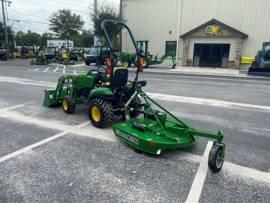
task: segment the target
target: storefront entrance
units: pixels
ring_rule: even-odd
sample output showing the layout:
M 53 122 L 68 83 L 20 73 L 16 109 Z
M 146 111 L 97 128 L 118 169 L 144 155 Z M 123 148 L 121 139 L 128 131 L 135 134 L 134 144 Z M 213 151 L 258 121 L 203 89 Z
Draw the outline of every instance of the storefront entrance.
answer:
M 195 42 L 194 47 L 193 66 L 208 67 L 226 67 L 228 62 L 229 55 L 230 49 L 230 44 L 221 44 L 196 43 Z

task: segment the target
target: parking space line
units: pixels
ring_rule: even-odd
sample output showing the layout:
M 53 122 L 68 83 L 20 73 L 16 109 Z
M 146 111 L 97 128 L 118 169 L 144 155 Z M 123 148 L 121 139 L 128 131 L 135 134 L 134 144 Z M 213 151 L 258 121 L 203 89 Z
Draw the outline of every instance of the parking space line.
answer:
M 187 198 L 186 203 L 195 203 L 199 202 L 199 201 L 204 183 L 205 181 L 208 169 L 208 155 L 210 151 L 213 144 L 212 140 L 211 142 L 210 140 L 207 145 L 202 158 L 201 157 L 200 165 L 198 169 L 193 182 Z
M 14 111 L 10 111 L 6 113 L 5 112 L 1 113 L 0 116 L 4 118 L 9 119 L 12 121 L 16 121 L 28 124 L 37 125 L 45 128 L 54 129 L 62 131 L 67 131 L 76 135 L 89 137 L 90 138 L 94 138 L 100 140 L 112 142 L 118 142 L 118 139 L 114 135 L 110 129 L 99 129 L 94 127 L 90 125 L 85 128 L 76 128 L 73 126 L 65 124 L 55 120 L 44 120 L 36 117 L 26 116 L 20 113 Z M 223 171 L 231 175 L 238 177 L 242 177 L 252 179 L 256 181 L 266 183 L 270 185 L 270 173 L 247 167 L 224 161 Z M 179 158 L 196 163 L 201 162 L 202 156 L 190 153 L 182 152 L 179 154 Z M 12 110 L 7 108 L 5 111 Z
M 52 71 L 54 72 L 58 71 L 59 67 L 58 66 Z
M 116 140 L 115 136 L 107 131 L 111 129 L 99 129 L 94 127 L 89 124 L 89 128 L 85 129 L 78 129 L 71 125 L 67 125 L 58 121 L 54 120 L 47 120 L 41 119 L 36 117 L 26 116 L 20 113 L 13 111 L 8 111 L 10 112 L 0 114 L 0 118 L 3 117 L 3 118 L 8 119 L 12 121 L 17 121 L 22 123 L 35 125 L 46 128 L 58 130 L 63 131 L 68 131 L 71 133 L 73 133 L 81 136 L 85 136 L 102 140 L 115 142 Z
M 39 81 L 27 79 L 12 77 L 8 77 L 0 76 L 0 82 L 14 83 L 26 85 L 38 86 L 47 87 L 55 87 L 56 85 L 56 83 L 49 82 L 43 81 Z
M 40 69 L 41 68 L 36 68 L 35 71 L 39 71 Z
M 249 178 L 254 179 L 257 181 L 267 183 L 270 188 L 270 172 L 259 171 L 259 170 L 254 169 L 246 167 L 241 166 L 233 163 L 228 162 L 224 162 L 223 170 L 228 172 L 230 174 L 236 176 L 244 176 L 245 178 Z M 266 161 L 268 161 L 267 159 Z
M 4 156 L 0 158 L 0 163 L 17 156 L 22 154 L 37 147 L 42 145 L 59 138 L 71 132 L 69 131 L 66 131 L 59 133 L 55 135 L 45 139 L 33 144 L 23 148 L 11 153 Z M 78 128 L 85 127 L 83 126 L 89 125 L 89 121 L 86 122 L 81 124 L 74 127 Z
M 2 113 L 6 111 L 12 110 L 25 106 L 23 104 L 21 105 L 19 105 L 8 107 L 1 109 L 0 108 L 0 113 Z
M 47 72 L 50 68 L 51 67 L 47 67 L 46 70 L 45 68 L 43 72 Z
M 168 101 L 184 103 L 197 104 L 202 105 L 206 105 L 218 107 L 227 108 L 244 108 L 251 109 L 249 108 L 264 110 L 270 111 L 270 106 L 257 105 L 253 104 L 242 103 L 236 102 L 232 102 L 220 100 L 203 98 L 194 97 L 190 97 L 175 95 L 162 94 L 158 93 L 147 92 L 147 94 L 153 98 L 161 100 Z
M 175 95 L 164 94 L 151 92 L 146 92 L 148 95 L 155 99 L 166 101 L 194 104 L 211 106 L 224 108 L 241 109 L 255 109 L 259 110 L 270 111 L 270 106 L 258 105 L 245 103 L 235 102 L 226 101 L 213 99 L 194 97 L 190 97 Z M 57 83 L 50 82 L 31 80 L 12 77 L 8 77 L 0 76 L 0 82 L 4 82 L 17 83 L 21 84 L 38 86 L 51 87 L 55 87 Z

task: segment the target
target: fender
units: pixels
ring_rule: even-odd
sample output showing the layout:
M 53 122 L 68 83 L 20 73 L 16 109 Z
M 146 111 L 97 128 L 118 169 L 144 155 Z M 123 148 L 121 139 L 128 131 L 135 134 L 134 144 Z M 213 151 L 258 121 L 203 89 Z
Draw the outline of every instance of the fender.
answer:
M 107 87 L 98 87 L 100 88 L 96 88 L 91 91 L 88 97 L 89 101 L 90 100 L 96 97 L 99 97 L 107 99 L 113 99 L 114 95 L 111 89 Z

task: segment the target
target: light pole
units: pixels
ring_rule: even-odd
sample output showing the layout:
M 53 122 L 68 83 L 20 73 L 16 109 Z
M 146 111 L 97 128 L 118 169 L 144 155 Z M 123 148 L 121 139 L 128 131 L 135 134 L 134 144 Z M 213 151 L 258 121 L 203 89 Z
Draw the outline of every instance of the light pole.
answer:
M 94 0 L 94 19 L 98 18 L 97 17 L 97 0 Z M 94 44 L 96 47 L 99 43 L 99 36 L 100 35 L 96 34 L 94 36 Z
M 4 31 L 5 41 L 5 45 L 8 53 L 9 53 L 9 49 L 8 36 L 6 22 L 5 13 L 4 4 L 5 0 L 1 0 L 2 6 L 3 21 Z M 12 2 L 8 2 L 9 4 Z

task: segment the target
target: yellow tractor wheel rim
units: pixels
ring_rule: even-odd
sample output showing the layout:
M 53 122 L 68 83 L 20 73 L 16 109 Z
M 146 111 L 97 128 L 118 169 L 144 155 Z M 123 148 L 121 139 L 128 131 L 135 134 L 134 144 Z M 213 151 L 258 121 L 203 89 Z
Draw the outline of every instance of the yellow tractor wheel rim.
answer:
M 128 62 L 124 62 L 123 65 L 126 69 L 128 66 Z
M 63 103 L 63 107 L 66 112 L 68 109 L 68 104 L 66 100 L 64 98 Z
M 99 108 L 97 106 L 93 106 L 91 109 L 91 113 L 92 117 L 95 122 L 99 122 L 101 119 L 101 114 Z

